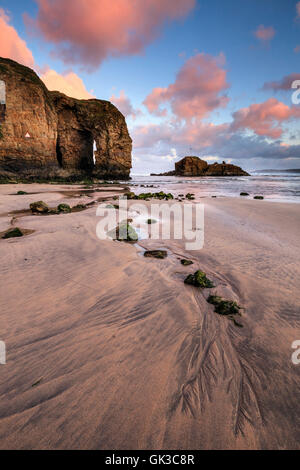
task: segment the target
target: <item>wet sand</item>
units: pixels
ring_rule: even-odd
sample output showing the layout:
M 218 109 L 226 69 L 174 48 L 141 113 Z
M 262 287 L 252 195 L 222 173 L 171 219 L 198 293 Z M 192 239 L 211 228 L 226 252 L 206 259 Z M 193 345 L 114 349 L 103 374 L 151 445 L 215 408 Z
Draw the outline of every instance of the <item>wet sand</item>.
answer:
M 21 238 L 0 241 L 1 268 L 0 303 L 0 339 L 7 345 L 7 364 L 0 367 L 0 449 L 300 449 L 300 403 L 299 398 L 300 366 L 293 365 L 291 343 L 300 338 L 300 295 L 299 286 L 300 264 L 300 205 L 230 198 L 205 198 L 200 201 L 205 204 L 205 244 L 202 250 L 186 252 L 184 241 L 141 240 L 138 247 L 130 244 L 100 240 L 96 237 L 96 206 L 82 212 L 41 217 L 27 214 L 13 224 L 35 232 Z M 71 198 L 64 194 L 75 187 L 37 185 L 1 185 L 0 190 L 0 232 L 11 227 L 11 211 L 27 209 L 31 201 L 42 200 L 53 206 L 63 202 L 73 205 L 92 201 L 86 196 Z M 214 307 L 206 302 L 209 292 L 237 301 L 242 307 L 242 329 L 214 312 Z M 217 288 L 202 290 L 184 284 L 185 277 L 200 268 L 214 281 Z M 169 256 L 163 260 L 145 258 L 138 252 L 141 247 L 148 249 L 167 248 Z M 42 193 L 14 197 L 13 192 L 23 190 Z M 182 267 L 179 258 L 193 259 L 195 265 Z M 112 197 L 113 191 L 107 193 L 93 193 L 91 198 Z

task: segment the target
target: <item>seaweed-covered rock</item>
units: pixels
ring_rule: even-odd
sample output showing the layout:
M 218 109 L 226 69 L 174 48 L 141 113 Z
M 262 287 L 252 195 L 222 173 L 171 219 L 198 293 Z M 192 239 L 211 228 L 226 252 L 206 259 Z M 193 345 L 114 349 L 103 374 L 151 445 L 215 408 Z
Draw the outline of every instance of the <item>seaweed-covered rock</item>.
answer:
M 23 235 L 22 231 L 17 227 L 7 230 L 6 232 L 2 237 L 2 239 L 6 239 L 18 237 L 22 237 Z
M 184 282 L 187 284 L 202 288 L 213 288 L 214 286 L 213 282 L 207 278 L 206 274 L 203 271 L 199 270 L 192 274 L 188 275 Z
M 45 202 L 41 201 L 38 201 L 30 204 L 30 208 L 33 213 L 46 213 L 49 211 L 49 207 L 48 206 Z
M 243 326 L 237 319 L 237 317 L 241 317 L 241 313 L 240 312 L 241 308 L 237 303 L 237 302 L 229 300 L 226 300 L 218 296 L 210 295 L 207 301 L 211 304 L 215 306 L 215 312 L 219 314 L 227 317 L 234 322 L 235 325 L 239 327 L 243 327 Z
M 124 196 L 128 198 L 126 199 L 135 199 L 136 197 L 135 193 L 133 192 L 126 192 Z
M 87 208 L 87 205 L 85 204 L 77 204 L 77 205 L 72 207 L 72 211 L 81 211 Z
M 240 195 L 241 196 L 249 196 L 249 193 L 245 192 L 241 192 Z
M 148 250 L 150 251 L 145 251 L 144 256 L 145 257 L 150 258 L 163 259 L 167 257 L 167 251 L 163 250 Z
M 207 301 L 215 306 L 215 311 L 221 315 L 227 315 L 238 314 L 241 308 L 235 301 L 230 301 L 222 299 L 220 296 L 216 296 L 210 295 Z
M 181 264 L 184 266 L 188 266 L 193 264 L 193 261 L 185 259 L 181 259 Z
M 17 195 L 24 195 L 29 194 L 27 192 L 23 191 L 19 191 L 18 190 Z
M 257 195 L 259 196 L 254 196 L 254 199 L 257 200 L 263 200 L 264 198 L 265 197 L 261 196 Z
M 129 220 L 121 222 L 114 230 L 108 232 L 108 236 L 114 239 L 119 241 L 132 242 L 136 242 L 138 239 L 138 235 L 133 227 L 130 225 Z
M 69 213 L 71 212 L 71 207 L 67 204 L 61 203 L 63 204 L 59 204 L 57 208 L 58 212 Z
M 174 199 L 174 196 L 170 193 L 165 193 L 162 191 L 154 193 L 148 192 L 150 193 L 142 193 L 138 195 L 134 194 L 136 193 L 130 192 L 126 193 L 125 195 L 128 199 L 143 200 L 157 199 L 162 200 L 170 200 Z

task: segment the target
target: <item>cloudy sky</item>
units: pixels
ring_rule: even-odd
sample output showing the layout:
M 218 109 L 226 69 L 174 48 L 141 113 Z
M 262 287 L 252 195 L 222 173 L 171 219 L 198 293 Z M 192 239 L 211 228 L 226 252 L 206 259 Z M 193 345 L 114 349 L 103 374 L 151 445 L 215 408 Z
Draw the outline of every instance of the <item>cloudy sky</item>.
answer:
M 197 155 L 210 161 L 226 160 L 250 170 L 266 168 L 300 168 L 300 95 L 291 85 L 300 78 L 300 1 L 290 0 L 34 0 L 0 0 L 0 56 L 10 58 L 34 68 L 50 89 L 57 89 L 71 96 L 88 99 L 94 97 L 111 101 L 125 114 L 134 143 L 133 156 L 133 172 L 141 174 L 171 170 L 177 160 L 186 155 Z

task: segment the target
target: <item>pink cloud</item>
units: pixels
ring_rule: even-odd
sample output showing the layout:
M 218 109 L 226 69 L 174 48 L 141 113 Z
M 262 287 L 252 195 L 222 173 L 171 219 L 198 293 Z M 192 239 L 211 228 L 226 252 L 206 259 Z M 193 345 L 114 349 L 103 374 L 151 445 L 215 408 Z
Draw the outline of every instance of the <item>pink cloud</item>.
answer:
M 0 10 L 0 56 L 3 57 L 12 59 L 24 65 L 32 67 L 34 65 L 34 61 L 33 56 L 31 52 L 28 48 L 25 41 L 19 37 L 17 32 L 14 27 L 10 25 L 10 18 L 1 7 Z
M 162 144 L 172 147 L 180 147 L 184 146 L 188 148 L 195 145 L 199 146 L 203 149 L 213 145 L 217 140 L 219 138 L 227 132 L 229 125 L 227 124 L 215 125 L 211 123 L 204 123 L 197 119 L 196 120 L 182 123 L 175 122 L 165 122 L 161 124 L 149 124 L 137 127 L 133 129 L 133 139 L 135 148 L 150 148 Z
M 298 19 L 300 19 L 300 1 L 296 4 L 297 18 Z
M 294 52 L 296 53 L 300 53 L 300 45 L 298 45 L 294 48 Z
M 55 43 L 57 53 L 66 63 L 83 63 L 94 67 L 99 65 L 106 57 L 136 54 L 141 53 L 145 46 L 156 38 L 165 22 L 183 17 L 191 11 L 195 5 L 196 0 L 81 0 L 72 0 L 71 5 L 69 0 L 36 0 L 39 8 L 37 17 L 34 21 L 25 15 L 25 20 L 29 26 L 33 26 L 43 35 L 46 40 Z
M 273 39 L 276 33 L 275 29 L 272 26 L 268 27 L 263 26 L 265 25 L 260 25 L 256 31 L 254 33 L 255 37 L 260 40 L 264 42 L 267 42 Z
M 135 110 L 132 105 L 130 99 L 128 98 L 123 90 L 121 90 L 120 95 L 119 97 L 114 95 L 110 96 L 110 101 L 120 110 L 125 117 L 129 117 L 130 115 L 134 120 L 140 112 L 139 110 Z
M 151 93 L 147 96 L 143 103 L 147 108 L 149 112 L 158 116 L 166 116 L 167 112 L 165 109 L 161 110 L 160 105 L 163 101 L 167 101 L 168 99 L 168 88 L 164 88 L 158 87 L 153 89 Z
M 54 91 L 59 91 L 71 97 L 79 99 L 90 99 L 95 97 L 91 93 L 87 91 L 83 81 L 78 75 L 73 72 L 71 72 L 64 74 L 60 74 L 53 70 L 49 69 L 40 76 L 43 81 L 49 90 Z
M 300 80 L 300 73 L 293 73 L 284 77 L 280 80 L 278 81 L 266 82 L 263 87 L 263 90 L 271 90 L 275 91 L 282 90 L 291 90 L 292 86 L 292 83 L 296 80 Z
M 215 109 L 226 106 L 229 100 L 225 95 L 220 96 L 220 93 L 230 87 L 226 81 L 226 71 L 222 67 L 226 61 L 222 54 L 215 58 L 207 54 L 198 54 L 187 60 L 178 73 L 175 82 L 166 88 L 155 88 L 145 99 L 144 103 L 150 113 L 161 115 L 166 113 L 166 110 L 161 110 L 160 105 L 163 103 L 169 103 L 175 116 L 181 119 L 203 118 Z
M 300 108 L 292 107 L 291 108 L 273 97 L 265 102 L 258 104 L 253 104 L 246 108 L 243 108 L 233 114 L 233 122 L 231 126 L 231 131 L 236 131 L 240 129 L 252 129 L 257 135 L 269 137 L 277 139 L 281 137 L 283 132 L 282 123 L 292 118 L 300 118 Z

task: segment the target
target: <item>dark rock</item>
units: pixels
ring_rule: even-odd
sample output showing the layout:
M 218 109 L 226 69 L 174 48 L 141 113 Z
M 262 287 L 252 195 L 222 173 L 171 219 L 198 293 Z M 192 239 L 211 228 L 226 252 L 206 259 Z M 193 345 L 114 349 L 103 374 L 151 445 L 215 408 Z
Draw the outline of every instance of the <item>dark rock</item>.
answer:
M 71 207 L 67 204 L 59 204 L 57 208 L 58 212 L 70 213 L 71 211 Z
M 231 320 L 233 321 L 235 325 L 239 327 L 243 327 L 243 325 L 238 321 L 236 317 L 241 315 L 240 311 L 241 307 L 234 301 L 225 300 L 218 296 L 209 296 L 208 300 L 208 303 L 213 304 L 215 307 L 215 312 L 219 314 L 220 315 L 226 316 Z
M 205 273 L 200 270 L 199 270 L 194 273 L 195 274 L 191 274 L 183 281 L 187 284 L 202 288 L 213 288 L 214 284 L 207 277 Z
M 17 237 L 22 237 L 23 235 L 22 231 L 18 228 L 16 228 L 18 227 L 7 230 L 6 232 L 2 237 L 2 239 L 7 239 Z
M 18 190 L 17 195 L 24 195 L 29 194 L 27 192 L 23 191 L 19 191 Z
M 144 257 L 150 258 L 163 259 L 167 257 L 167 251 L 163 250 L 150 250 L 152 251 L 147 251 L 144 253 Z
M 205 161 L 195 156 L 188 156 L 177 162 L 175 164 L 175 174 L 179 176 L 200 176 L 200 175 L 204 174 L 208 167 L 208 163 Z
M 87 208 L 87 205 L 85 204 L 79 204 L 75 206 L 73 206 L 71 210 L 75 212 L 77 211 L 81 211 Z
M 205 172 L 205 176 L 250 176 L 248 173 L 241 168 L 235 165 L 221 163 L 223 164 L 219 164 L 209 165 L 207 171 Z
M 156 176 L 168 176 L 171 174 L 175 176 L 193 177 L 206 176 L 248 176 L 250 175 L 239 167 L 231 164 L 227 164 L 224 162 L 220 164 L 216 163 L 210 165 L 205 161 L 195 156 L 187 156 L 180 160 L 179 162 L 175 163 L 175 171 L 166 173 L 163 173 L 159 175 L 153 175 Z
M 188 266 L 194 264 L 193 261 L 184 259 L 181 259 L 181 264 L 185 266 Z
M 158 222 L 154 219 L 147 219 L 146 223 L 150 225 L 150 224 L 154 224 Z
M 124 221 L 120 223 L 117 228 L 109 232 L 108 231 L 108 236 L 109 236 L 114 239 L 119 241 L 132 242 L 136 242 L 138 239 L 138 235 L 134 229 L 130 224 L 128 219 L 128 221 Z
M 249 193 L 245 192 L 241 192 L 240 195 L 241 196 L 249 196 Z
M 254 196 L 254 199 L 257 200 L 262 200 L 265 198 L 262 196 Z
M 41 201 L 39 201 L 30 204 L 30 208 L 33 213 L 46 213 L 49 211 L 49 207 L 48 206 L 45 202 Z

